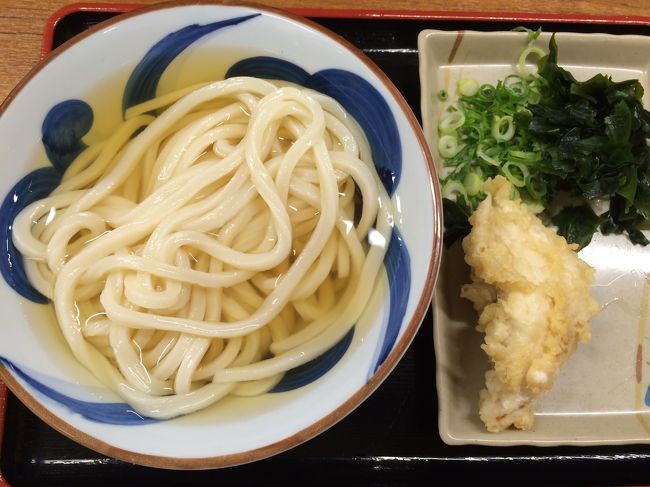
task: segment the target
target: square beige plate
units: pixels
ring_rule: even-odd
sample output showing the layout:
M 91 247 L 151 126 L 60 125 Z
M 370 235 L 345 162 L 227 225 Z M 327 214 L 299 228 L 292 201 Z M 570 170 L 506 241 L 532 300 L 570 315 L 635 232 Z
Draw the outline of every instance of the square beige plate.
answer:
M 650 247 L 633 246 L 624 237 L 595 235 L 593 242 L 580 253 L 580 257 L 596 268 L 596 282 L 592 293 L 601 305 L 601 311 L 592 321 L 592 341 L 581 345 L 565 365 L 552 390 L 539 401 L 533 430 L 527 431 L 510 430 L 500 433 L 487 433 L 478 416 L 478 393 L 483 386 L 487 360 L 481 348 L 482 335 L 474 329 L 477 318 L 469 302 L 459 298 L 460 285 L 469 281 L 468 271 L 463 262 L 461 249 L 456 245 L 446 252 L 434 300 L 435 320 L 434 336 L 437 365 L 437 386 L 439 402 L 439 428 L 442 439 L 449 444 L 484 444 L 495 445 L 534 444 L 538 445 L 650 443 L 650 328 L 648 313 L 650 294 Z M 426 30 L 419 35 L 421 94 L 423 127 L 435 159 L 439 159 L 437 149 L 437 120 L 448 104 L 457 99 L 456 84 L 460 78 L 472 77 L 483 83 L 493 83 L 514 72 L 518 57 L 526 42 L 526 33 L 502 32 L 442 31 Z M 615 81 L 633 78 L 639 79 L 645 90 L 644 106 L 650 107 L 648 71 L 650 67 L 650 39 L 642 36 L 618 36 L 598 34 L 557 33 L 559 64 L 569 70 L 581 81 L 600 72 L 611 75 Z M 550 33 L 543 33 L 536 43 L 547 50 Z M 440 102 L 436 95 L 443 88 L 450 94 L 448 102 Z

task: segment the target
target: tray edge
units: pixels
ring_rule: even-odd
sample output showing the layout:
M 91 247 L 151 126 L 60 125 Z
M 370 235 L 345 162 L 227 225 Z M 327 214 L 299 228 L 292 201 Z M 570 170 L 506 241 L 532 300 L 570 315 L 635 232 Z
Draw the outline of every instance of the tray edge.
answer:
M 650 27 L 650 16 L 588 15 L 524 12 L 520 13 L 490 12 L 399 10 L 332 9 L 322 8 L 305 8 L 296 7 L 283 9 L 289 12 L 306 17 L 374 19 L 381 20 L 408 20 L 455 21 L 462 20 L 470 22 L 549 22 L 623 26 L 630 25 Z M 54 31 L 58 23 L 70 14 L 87 11 L 93 12 L 121 14 L 144 6 L 144 4 L 132 3 L 119 3 L 115 4 L 78 2 L 69 4 L 54 11 L 45 23 L 40 52 L 41 59 L 47 56 L 53 48 L 53 39 Z M 4 426 L 6 418 L 6 407 L 8 392 L 7 386 L 0 380 L 0 459 L 2 452 L 2 444 L 4 437 Z M 11 487 L 5 478 L 0 469 L 0 487 Z

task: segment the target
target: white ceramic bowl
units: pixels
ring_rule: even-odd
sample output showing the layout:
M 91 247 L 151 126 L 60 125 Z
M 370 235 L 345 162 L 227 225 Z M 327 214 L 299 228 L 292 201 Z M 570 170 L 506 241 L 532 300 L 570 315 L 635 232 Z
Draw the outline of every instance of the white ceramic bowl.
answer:
M 437 179 L 420 127 L 401 95 L 381 71 L 355 48 L 314 23 L 264 6 L 184 2 L 153 6 L 111 19 L 64 45 L 33 70 L 0 108 L 0 193 L 5 198 L 1 211 L 3 248 L 0 296 L 5 321 L 0 334 L 0 376 L 17 396 L 44 421 L 85 446 L 128 462 L 169 468 L 209 468 L 233 465 L 269 457 L 307 440 L 342 419 L 370 395 L 389 374 L 410 344 L 429 306 L 440 259 L 441 217 Z M 48 194 L 60 177 L 60 171 L 84 143 L 104 136 L 110 121 L 121 117 L 123 103 L 128 106 L 174 86 L 223 77 L 227 73 L 284 78 L 329 93 L 350 111 L 366 131 L 377 167 L 398 211 L 392 244 L 384 261 L 390 285 L 345 340 L 302 370 L 302 377 L 284 383 L 284 389 L 251 398 L 227 398 L 199 412 L 165 421 L 143 421 L 74 359 L 55 322 L 51 304 L 41 304 L 21 272 L 21 257 L 11 246 L 11 222 L 17 211 L 29 201 Z

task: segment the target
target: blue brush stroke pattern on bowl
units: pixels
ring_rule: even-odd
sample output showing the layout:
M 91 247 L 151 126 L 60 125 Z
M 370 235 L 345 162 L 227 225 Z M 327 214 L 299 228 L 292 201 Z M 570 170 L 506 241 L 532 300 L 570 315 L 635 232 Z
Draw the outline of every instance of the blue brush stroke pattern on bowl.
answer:
M 157 87 L 164 71 L 175 58 L 188 47 L 202 37 L 229 26 L 233 26 L 254 18 L 262 14 L 253 14 L 201 25 L 193 24 L 170 34 L 154 45 L 145 55 L 135 68 L 127 82 L 123 98 L 123 112 L 130 107 L 154 98 L 156 93 Z
M 400 326 L 405 313 L 410 294 L 411 276 L 411 266 L 409 253 L 405 243 L 398 229 L 394 226 L 390 244 L 384 260 L 389 282 L 389 300 L 390 306 L 388 322 L 378 358 L 369 377 L 383 364 L 395 344 L 400 330 Z
M 302 387 L 315 381 L 334 367 L 343 356 L 351 344 L 354 333 L 354 326 L 340 341 L 329 350 L 317 358 L 307 363 L 286 372 L 281 381 L 269 391 L 272 392 L 283 392 L 293 390 Z
M 136 412 L 127 403 L 110 403 L 86 401 L 73 398 L 54 389 L 43 382 L 35 379 L 11 361 L 0 357 L 0 362 L 28 384 L 35 390 L 53 400 L 65 406 L 75 413 L 79 414 L 87 419 L 101 423 L 107 424 L 124 425 L 140 425 L 153 423 L 159 421 L 151 418 L 144 417 Z
M 325 69 L 310 75 L 306 70 L 288 61 L 266 55 L 244 59 L 232 65 L 225 76 L 251 76 L 288 81 L 323 93 L 337 100 L 357 121 L 367 136 L 378 174 L 389 195 L 393 194 L 399 183 L 402 169 L 402 151 L 398 128 L 393 115 L 385 99 L 370 83 L 355 73 L 339 69 Z M 46 116 L 42 126 L 42 141 L 52 167 L 39 169 L 22 178 L 6 196 L 0 209 L 0 235 L 7 251 L 0 262 L 0 270 L 7 283 L 22 296 L 38 304 L 48 301 L 33 288 L 26 277 L 21 256 L 11 242 L 11 225 L 16 215 L 29 204 L 48 195 L 59 183 L 64 172 L 77 155 L 86 147 L 82 138 L 92 127 L 93 115 L 91 107 L 82 100 L 66 100 L 53 107 Z M 214 33 L 225 27 L 231 27 L 261 15 L 255 14 L 225 20 L 204 25 L 193 24 L 167 35 L 150 49 L 132 72 L 125 87 L 122 106 L 123 110 L 154 97 L 163 72 L 178 55 L 203 36 Z M 390 306 L 388 321 L 376 360 L 369 373 L 369 377 L 380 367 L 395 344 L 407 306 L 411 283 L 410 257 L 406 244 L 395 227 L 384 261 L 388 275 Z M 20 368 L 6 360 L 0 359 L 10 369 L 36 390 L 91 420 L 104 423 L 127 425 L 145 424 L 153 420 L 136 415 L 125 403 L 100 403 L 81 401 L 63 394 L 31 377 Z M 354 335 L 354 326 L 339 343 L 318 358 L 287 373 L 271 392 L 282 392 L 297 389 L 315 381 L 334 367 L 347 351 Z
M 19 212 L 33 202 L 48 196 L 55 187 L 60 183 L 61 173 L 51 166 L 34 170 L 22 178 L 10 191 L 5 197 L 0 208 L 0 241 L 5 252 L 0 260 L 0 272 L 7 283 L 20 295 L 31 301 L 42 304 L 47 303 L 47 299 L 31 285 L 26 275 L 22 256 L 15 247 L 12 238 L 12 223 Z
M 90 130 L 92 126 L 94 115 L 91 107 L 83 100 L 72 99 L 63 101 L 50 109 L 42 124 L 42 142 L 49 160 L 57 171 L 63 174 L 72 161 L 88 146 L 81 140 Z

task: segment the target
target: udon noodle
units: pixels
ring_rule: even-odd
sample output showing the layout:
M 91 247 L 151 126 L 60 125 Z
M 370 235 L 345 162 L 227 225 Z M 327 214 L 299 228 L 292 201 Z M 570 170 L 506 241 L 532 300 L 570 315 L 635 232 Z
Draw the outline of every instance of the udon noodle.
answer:
M 105 141 L 89 147 L 75 159 L 52 194 L 24 209 L 13 223 L 13 242 L 25 258 L 27 276 L 36 289 L 52 300 L 60 328 L 75 357 L 144 416 L 168 418 L 202 409 L 229 394 L 256 395 L 271 389 L 287 371 L 318 357 L 346 335 L 365 308 L 382 265 L 392 228 L 391 203 L 375 171 L 364 135 L 351 117 L 334 100 L 313 91 L 242 76 L 178 91 L 128 109 L 123 124 Z

